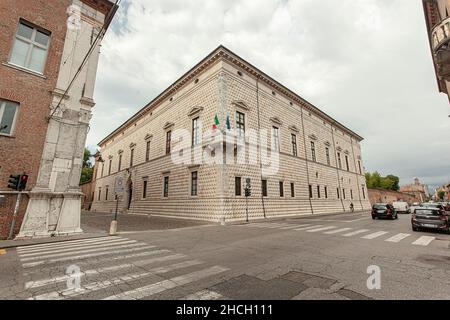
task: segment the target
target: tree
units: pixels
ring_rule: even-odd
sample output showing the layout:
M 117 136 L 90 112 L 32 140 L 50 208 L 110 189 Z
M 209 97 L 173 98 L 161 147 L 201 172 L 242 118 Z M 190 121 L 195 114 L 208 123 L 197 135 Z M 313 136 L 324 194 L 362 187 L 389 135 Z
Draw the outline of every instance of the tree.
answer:
M 444 200 L 445 194 L 446 194 L 445 191 L 441 190 L 442 191 L 438 191 L 437 196 L 438 194 L 438 199 L 443 200 Z
M 88 150 L 90 149 L 85 148 L 83 158 L 83 164 L 81 172 L 80 183 L 84 183 L 89 181 L 92 179 L 93 173 L 93 166 L 91 160 L 92 156 L 90 151 Z
M 397 191 L 401 190 L 400 189 L 399 182 L 399 177 L 392 175 L 388 175 L 385 177 L 393 181 L 392 190 Z
M 368 188 L 377 188 L 381 189 L 397 191 L 400 189 L 399 186 L 399 179 L 397 176 L 391 175 L 387 175 L 386 177 L 382 177 L 376 170 L 374 173 L 367 172 L 365 175 L 366 179 L 366 184 Z

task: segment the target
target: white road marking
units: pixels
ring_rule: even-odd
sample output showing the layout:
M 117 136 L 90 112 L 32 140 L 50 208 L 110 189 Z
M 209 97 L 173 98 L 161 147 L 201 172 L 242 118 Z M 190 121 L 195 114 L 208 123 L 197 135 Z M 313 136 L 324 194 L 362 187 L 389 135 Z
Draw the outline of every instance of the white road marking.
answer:
M 326 226 L 328 227 L 323 227 L 315 229 L 313 229 L 305 230 L 308 232 L 316 232 L 328 230 L 338 228 L 334 226 Z
M 63 252 L 73 251 L 80 250 L 105 247 L 114 246 L 133 243 L 137 243 L 139 241 L 133 240 L 119 239 L 117 240 L 104 243 L 98 244 L 79 245 L 71 247 L 61 249 L 51 250 L 39 252 L 23 253 L 19 253 L 19 256 L 22 258 L 34 256 L 39 255 L 53 254 Z
M 210 276 L 216 275 L 223 272 L 227 271 L 230 269 L 219 266 L 215 266 L 210 268 L 198 271 L 193 272 L 189 274 L 184 275 L 165 280 L 149 285 L 115 295 L 104 298 L 103 300 L 134 300 L 139 299 L 153 295 L 171 289 L 190 283 L 197 281 Z
M 129 263 L 107 267 L 100 268 L 83 271 L 79 273 L 79 277 L 96 275 L 104 273 L 112 272 L 128 268 L 133 269 L 131 268 L 141 267 L 158 262 L 162 262 L 184 258 L 186 256 L 178 253 L 173 255 L 136 261 Z M 71 275 L 67 275 L 27 282 L 25 284 L 26 289 L 39 287 L 60 282 L 63 282 L 74 276 L 73 274 Z
M 293 229 L 296 231 L 306 230 L 311 229 L 322 227 L 324 225 L 314 225 L 312 226 L 299 228 Z
M 155 255 L 164 253 L 168 253 L 171 251 L 169 250 L 164 249 L 162 250 L 157 250 L 142 252 L 134 254 L 125 255 L 109 257 L 105 258 L 96 259 L 94 262 L 96 264 L 113 261 L 120 260 L 125 260 L 127 259 L 141 257 Z M 32 274 L 39 273 L 42 271 L 38 269 L 36 270 L 32 270 L 24 273 L 24 276 L 28 276 Z M 82 262 L 77 262 L 77 266 L 90 265 L 92 265 L 92 261 L 86 261 Z M 184 257 L 184 255 L 180 255 L 178 256 Z M 158 257 L 154 259 L 162 259 Z
M 372 233 L 362 237 L 360 238 L 367 239 L 374 239 L 383 235 L 387 234 L 389 232 L 384 231 L 380 231 L 378 232 Z
M 107 280 L 103 281 L 99 281 L 90 283 L 78 289 L 68 289 L 60 291 L 56 291 L 36 296 L 28 299 L 31 300 L 59 300 L 89 293 L 109 287 L 116 285 L 119 285 L 126 282 L 135 280 L 152 275 L 166 273 L 175 270 L 189 267 L 201 264 L 204 262 L 197 260 L 191 260 L 175 264 L 164 267 L 160 267 L 151 269 L 146 272 L 120 276 Z
M 43 244 L 41 244 L 26 246 L 17 247 L 17 251 L 23 252 L 34 251 L 38 249 L 44 249 L 60 247 L 71 246 L 75 244 L 79 244 L 108 241 L 116 239 L 125 239 L 120 237 L 114 236 L 109 236 L 107 237 L 93 238 L 78 240 L 63 241 Z
M 70 252 L 59 253 L 46 255 L 29 257 L 23 257 L 25 258 L 20 257 L 20 260 L 23 262 L 39 259 L 44 259 L 60 257 L 79 254 L 84 253 L 88 253 L 92 252 L 103 251 L 111 249 L 112 248 L 107 248 L 99 247 L 101 248 L 96 248 L 84 250 L 81 250 Z M 135 247 L 144 246 L 147 244 L 145 243 L 136 243 L 136 241 L 133 242 L 135 243 L 114 246 L 114 249 L 124 248 Z
M 422 236 L 412 243 L 414 245 L 426 246 L 434 240 L 435 240 L 435 237 L 429 236 Z
M 340 228 L 342 229 L 333 230 L 325 232 L 323 233 L 326 234 L 334 234 L 350 230 L 353 228 Z
M 356 235 L 370 231 L 369 229 L 359 229 L 361 230 L 356 230 L 356 231 L 345 234 L 342 236 L 348 237 Z
M 120 253 L 129 252 L 139 251 L 148 249 L 155 248 L 155 246 L 143 246 L 145 247 L 141 247 L 126 249 L 114 250 L 106 252 L 93 253 L 89 254 L 82 255 L 70 257 L 65 257 L 53 259 L 44 260 L 40 261 L 25 263 L 21 266 L 24 268 L 28 268 L 51 263 L 67 261 L 79 260 L 94 257 L 105 255 Z
M 302 224 L 298 225 L 293 225 L 286 227 L 279 228 L 284 230 L 288 229 L 291 229 L 303 227 L 310 226 L 310 224 Z
M 390 242 L 395 242 L 395 243 L 400 241 L 410 236 L 410 234 L 404 233 L 400 233 L 396 235 L 385 240 L 385 241 Z
M 220 294 L 216 292 L 209 290 L 202 290 L 195 293 L 189 295 L 179 300 L 218 300 L 223 298 L 224 297 Z

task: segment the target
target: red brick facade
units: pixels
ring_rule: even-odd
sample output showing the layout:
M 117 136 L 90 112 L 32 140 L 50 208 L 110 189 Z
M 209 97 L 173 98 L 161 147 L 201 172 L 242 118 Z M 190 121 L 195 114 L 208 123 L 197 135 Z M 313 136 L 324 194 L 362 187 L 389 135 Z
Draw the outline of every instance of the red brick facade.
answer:
M 69 0 L 56 0 L 52 1 L 44 0 L 1 0 L 0 8 L 0 99 L 16 102 L 20 104 L 13 136 L 0 135 L 0 192 L 11 190 L 7 188 L 9 175 L 24 172 L 29 174 L 28 190 L 34 186 L 36 181 L 48 124 L 46 119 L 48 115 L 52 97 L 51 93 L 56 85 L 66 33 L 67 9 L 70 4 Z M 8 63 L 20 18 L 32 24 L 51 32 L 48 53 L 43 74 L 43 77 L 10 67 Z M 11 223 L 16 195 L 8 194 L 6 204 L 0 206 L 0 239 L 7 237 Z M 27 197 L 24 196 L 18 219 L 16 223 L 15 234 L 19 231 L 21 223 L 26 207 Z
M 416 202 L 421 202 L 421 201 L 412 195 L 407 194 L 405 193 L 387 190 L 379 189 L 368 189 L 369 196 L 370 202 L 373 206 L 374 203 L 391 203 L 391 204 L 395 201 L 404 201 L 410 203 L 410 204 Z

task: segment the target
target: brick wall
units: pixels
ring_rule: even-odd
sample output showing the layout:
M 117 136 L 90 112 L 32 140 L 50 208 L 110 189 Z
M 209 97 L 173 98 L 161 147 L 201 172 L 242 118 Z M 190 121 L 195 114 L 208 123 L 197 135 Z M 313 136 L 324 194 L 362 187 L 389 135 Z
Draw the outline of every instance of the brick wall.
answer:
M 369 196 L 371 204 L 378 203 L 391 203 L 395 201 L 405 201 L 411 204 L 411 203 L 416 202 L 421 202 L 417 198 L 411 195 L 399 192 L 380 189 L 369 189 Z
M 70 2 L 66 0 L 33 0 L 1 0 L 0 5 L 0 99 L 13 101 L 20 104 L 13 136 L 0 136 L 0 192 L 7 189 L 8 179 L 10 174 L 25 172 L 29 174 L 28 190 L 32 188 L 36 183 L 38 171 L 48 124 L 46 120 L 51 102 L 51 92 L 55 86 L 59 70 L 66 32 L 66 10 Z M 51 32 L 47 59 L 42 77 L 6 66 L 10 56 L 18 24 L 20 18 Z M 16 196 L 8 196 L 7 205 L 0 207 L 0 239 L 6 237 L 8 228 L 10 224 Z M 19 222 L 23 217 L 26 207 L 26 201 L 24 201 L 19 214 Z M 15 224 L 20 228 L 20 223 Z

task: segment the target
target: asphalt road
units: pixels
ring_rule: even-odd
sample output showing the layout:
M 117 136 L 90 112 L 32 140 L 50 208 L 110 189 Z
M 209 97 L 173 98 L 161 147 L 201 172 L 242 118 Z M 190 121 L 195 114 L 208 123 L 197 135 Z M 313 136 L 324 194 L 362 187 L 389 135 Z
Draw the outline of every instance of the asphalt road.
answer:
M 412 232 L 410 225 L 410 215 L 400 215 L 398 220 L 372 220 L 367 212 L 329 216 L 314 216 L 227 226 L 205 225 L 165 230 L 127 232 L 114 237 L 79 240 L 7 249 L 6 254 L 0 255 L 0 298 L 8 299 L 223 299 L 450 299 L 450 235 L 429 232 Z M 380 277 L 375 279 L 378 270 Z

